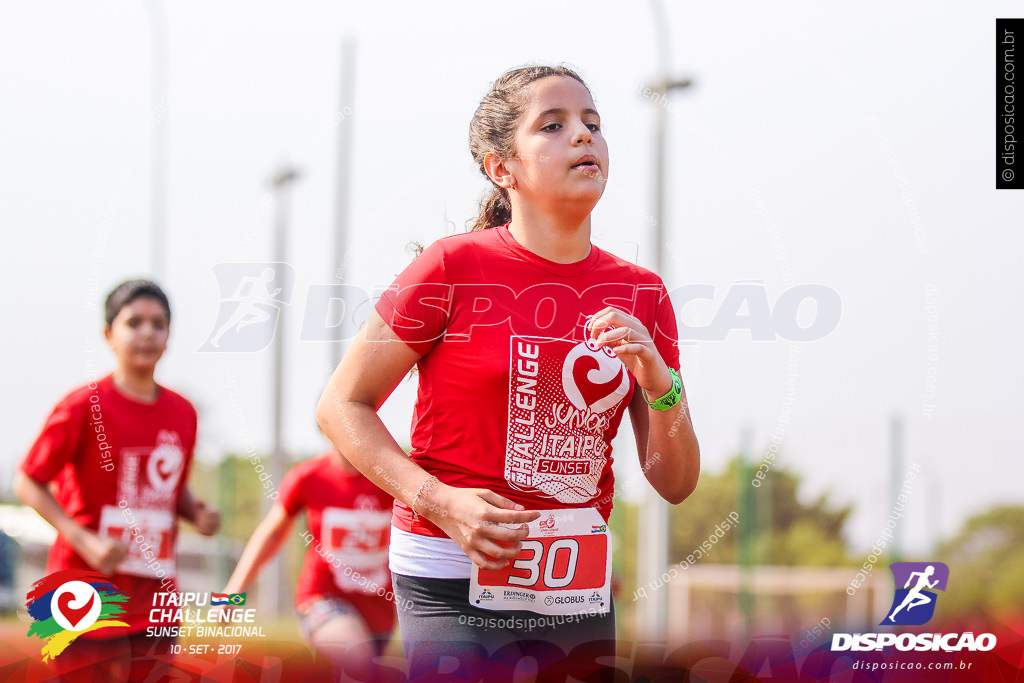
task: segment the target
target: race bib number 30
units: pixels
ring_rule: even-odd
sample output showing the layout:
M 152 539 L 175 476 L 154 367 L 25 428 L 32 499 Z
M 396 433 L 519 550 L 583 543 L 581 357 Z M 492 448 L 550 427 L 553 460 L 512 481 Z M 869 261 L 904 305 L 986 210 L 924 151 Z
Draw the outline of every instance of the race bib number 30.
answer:
M 469 600 L 472 605 L 491 610 L 526 610 L 549 615 L 562 615 L 586 613 L 606 613 L 610 608 L 611 544 L 605 521 L 594 507 L 543 511 L 541 517 L 530 524 L 530 535 L 522 544 L 522 551 L 507 567 L 496 571 L 481 569 L 473 564 Z

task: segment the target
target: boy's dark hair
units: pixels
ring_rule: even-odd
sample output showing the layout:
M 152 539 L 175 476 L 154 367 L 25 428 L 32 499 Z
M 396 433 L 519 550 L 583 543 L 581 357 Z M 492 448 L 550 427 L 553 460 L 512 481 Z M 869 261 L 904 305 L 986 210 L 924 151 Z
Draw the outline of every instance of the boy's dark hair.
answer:
M 151 298 L 159 302 L 166 311 L 169 324 L 171 317 L 171 310 L 167 296 L 155 282 L 143 279 L 124 281 L 112 290 L 106 298 L 105 307 L 105 324 L 110 327 L 122 308 L 140 298 Z
M 507 159 L 516 157 L 515 135 L 528 104 L 529 85 L 538 80 L 550 76 L 562 76 L 575 79 L 589 91 L 589 87 L 575 71 L 563 66 L 534 65 L 512 69 L 498 78 L 481 101 L 470 123 L 469 132 L 470 151 L 480 171 L 493 185 L 491 191 L 480 203 L 479 214 L 471 230 L 487 229 L 509 222 L 511 218 L 511 206 L 507 190 L 491 181 L 485 170 L 484 159 L 489 151 Z

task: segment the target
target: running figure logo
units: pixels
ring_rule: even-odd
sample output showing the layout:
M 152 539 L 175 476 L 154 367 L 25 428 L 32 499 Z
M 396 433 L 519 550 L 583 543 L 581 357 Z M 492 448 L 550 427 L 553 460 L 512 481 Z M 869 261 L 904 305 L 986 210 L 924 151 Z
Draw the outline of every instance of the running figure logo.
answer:
M 934 591 L 945 591 L 949 573 L 948 565 L 938 562 L 901 562 L 891 564 L 890 568 L 893 574 L 896 588 L 893 601 L 887 615 L 879 625 L 921 625 L 926 623 L 933 617 L 937 596 Z
M 217 319 L 209 337 L 199 350 L 204 352 L 233 351 L 250 352 L 262 350 L 270 343 L 276 332 L 282 306 L 290 302 L 294 281 L 294 270 L 287 263 L 221 263 L 212 268 L 217 279 L 221 297 Z

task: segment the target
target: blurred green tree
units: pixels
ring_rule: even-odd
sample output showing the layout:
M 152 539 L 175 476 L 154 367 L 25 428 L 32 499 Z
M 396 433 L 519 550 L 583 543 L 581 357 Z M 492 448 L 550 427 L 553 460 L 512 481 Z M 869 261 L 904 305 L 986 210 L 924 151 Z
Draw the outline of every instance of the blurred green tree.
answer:
M 986 612 L 1002 618 L 1019 617 L 1024 613 L 1024 540 L 1024 505 L 999 505 L 968 519 L 959 533 L 941 545 L 937 558 L 950 565 L 950 586 L 942 600 L 948 603 L 951 613 L 966 614 L 980 614 Z
M 799 493 L 801 477 L 776 462 L 759 487 L 752 487 L 753 473 L 750 467 L 742 464 L 739 457 L 733 457 L 723 472 L 716 474 L 703 472 L 695 492 L 683 503 L 672 508 L 670 520 L 671 536 L 670 561 L 679 563 L 700 546 L 732 511 L 740 512 L 739 525 L 753 525 L 752 558 L 755 564 L 794 566 L 840 566 L 848 563 L 844 538 L 844 527 L 853 506 L 838 507 L 823 494 L 813 501 L 803 502 Z M 729 530 L 700 562 L 733 563 L 738 562 L 736 530 Z M 749 496 L 753 519 L 742 513 L 738 495 L 741 491 Z
M 221 518 L 219 564 L 217 568 L 218 582 L 224 583 L 234 568 L 245 544 L 263 518 L 263 505 L 268 493 L 249 458 L 230 454 L 214 465 L 198 461 L 193 463 L 189 484 L 197 498 L 218 509 Z M 299 535 L 306 530 L 305 514 L 301 514 L 282 551 L 288 575 L 294 583 L 301 568 L 306 549 Z M 190 525 L 184 524 L 180 526 L 183 533 L 195 533 Z M 264 467 L 268 466 L 270 455 L 263 455 L 260 461 Z M 286 462 L 285 473 L 301 461 Z

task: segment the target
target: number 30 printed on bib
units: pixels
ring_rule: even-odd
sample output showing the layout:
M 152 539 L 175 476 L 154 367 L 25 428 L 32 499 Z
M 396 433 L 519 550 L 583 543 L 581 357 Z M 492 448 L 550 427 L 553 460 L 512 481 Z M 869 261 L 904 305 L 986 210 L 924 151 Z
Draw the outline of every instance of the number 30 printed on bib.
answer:
M 544 510 L 540 519 L 530 523 L 530 535 L 522 543 L 522 551 L 505 569 L 495 571 L 484 570 L 473 564 L 469 596 L 470 604 L 484 609 L 501 610 L 525 610 L 548 615 L 603 614 L 610 610 L 611 542 L 603 517 L 593 508 Z

